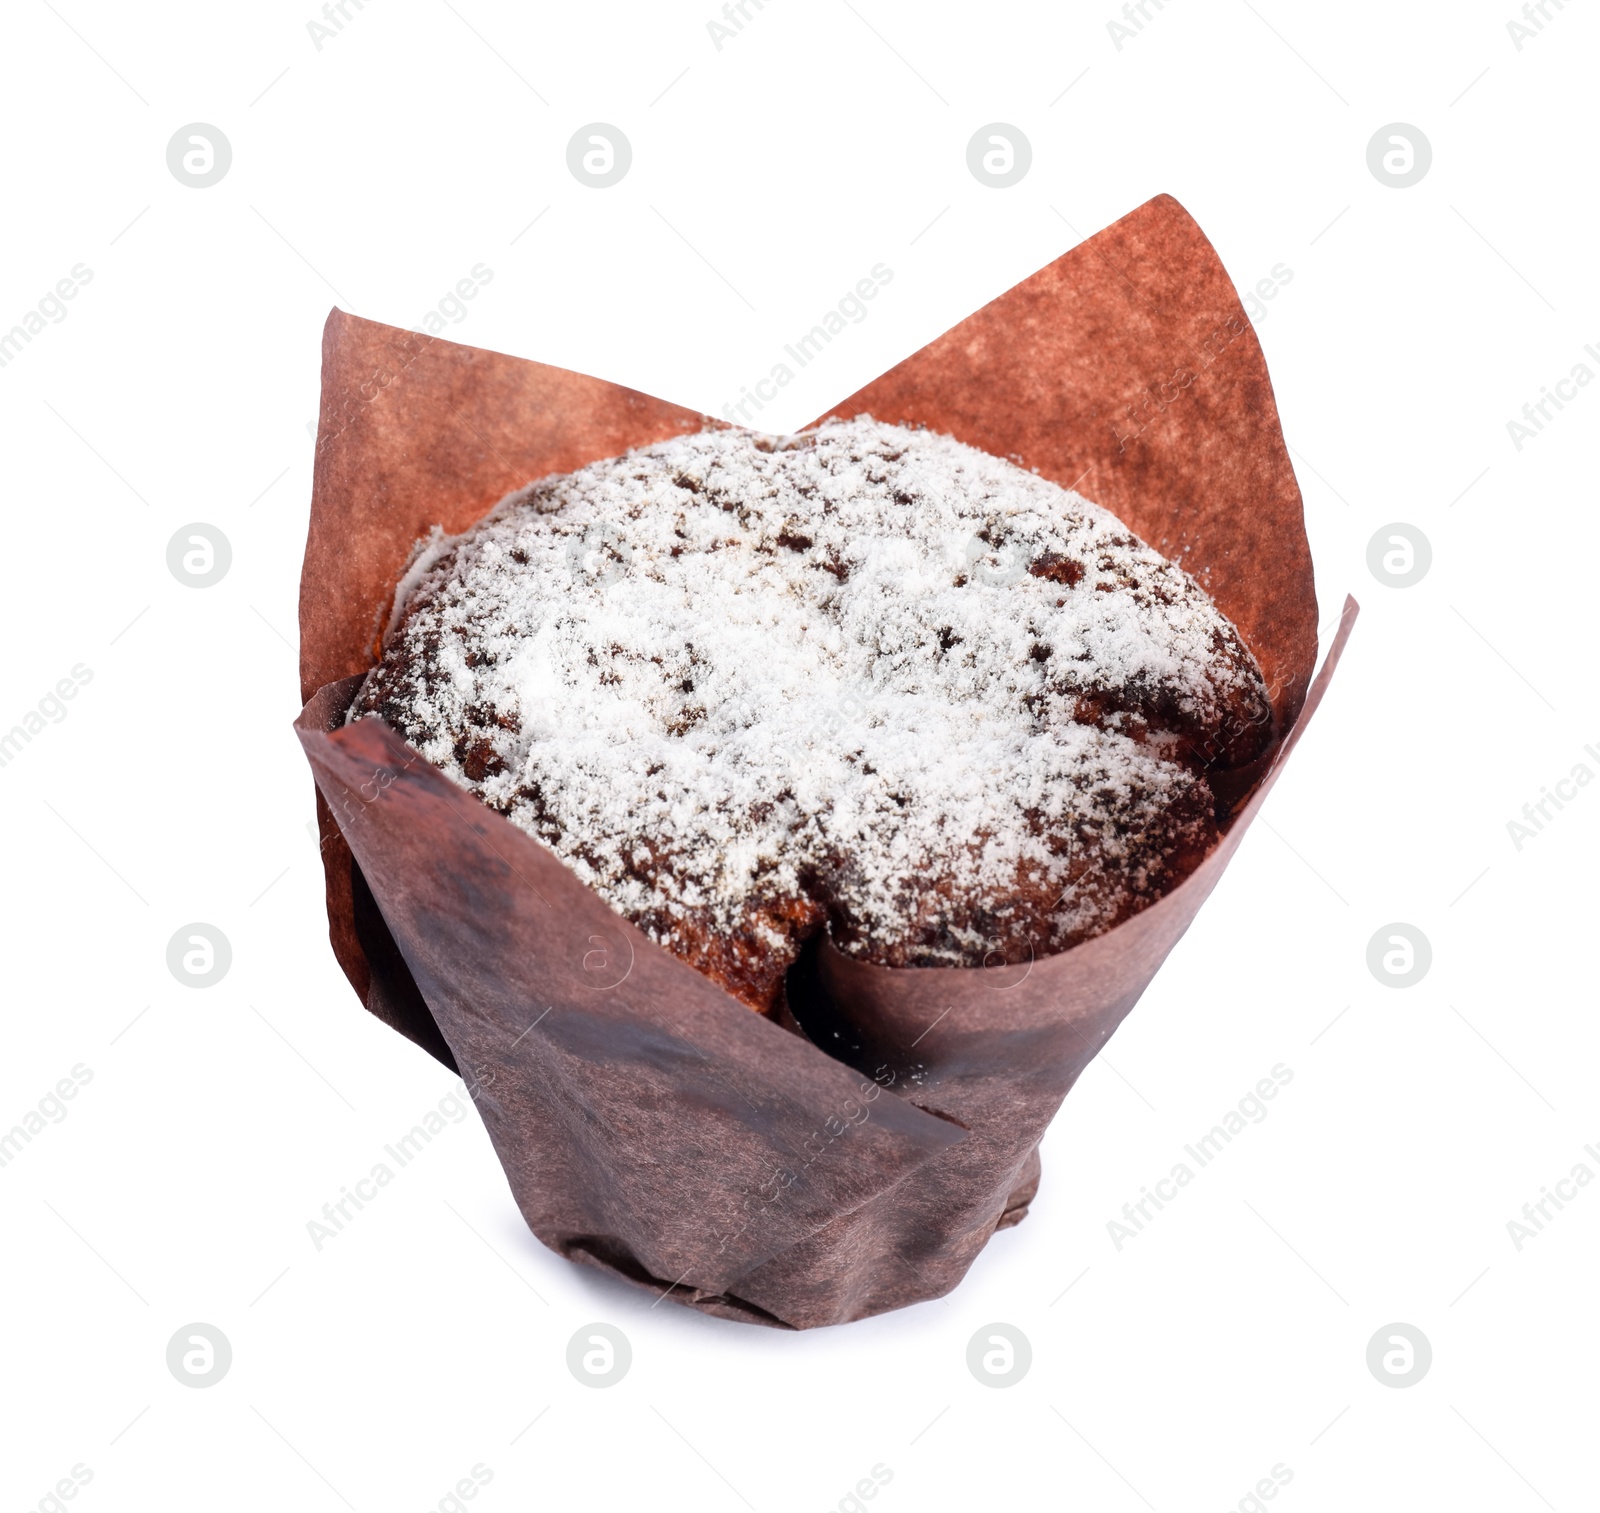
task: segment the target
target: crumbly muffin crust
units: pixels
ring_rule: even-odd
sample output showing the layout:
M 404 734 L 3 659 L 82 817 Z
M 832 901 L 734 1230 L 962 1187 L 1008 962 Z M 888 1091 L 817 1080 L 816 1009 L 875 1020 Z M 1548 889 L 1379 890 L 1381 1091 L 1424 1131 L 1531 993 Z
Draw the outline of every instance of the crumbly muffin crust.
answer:
M 722 428 L 680 438 L 521 488 L 460 538 L 434 540 L 407 574 L 382 659 L 352 706 L 351 718 L 379 715 L 449 777 L 548 846 L 622 915 L 756 1009 L 771 1009 L 806 936 L 826 927 L 842 952 L 883 965 L 958 965 L 1063 950 L 1118 924 L 1186 877 L 1218 837 L 1207 771 L 1251 761 L 1270 741 L 1271 703 L 1258 667 L 1232 626 L 1188 575 L 1080 495 L 948 437 L 858 418 L 782 439 Z

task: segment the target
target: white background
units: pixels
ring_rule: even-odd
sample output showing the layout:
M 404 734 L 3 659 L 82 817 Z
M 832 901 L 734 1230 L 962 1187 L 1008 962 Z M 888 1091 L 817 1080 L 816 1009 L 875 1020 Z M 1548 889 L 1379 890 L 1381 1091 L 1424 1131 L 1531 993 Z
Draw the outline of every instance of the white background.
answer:
M 317 51 L 309 6 L 16 1 L 5 18 L 0 330 L 83 262 L 94 276 L 0 374 L 8 555 L 0 730 L 82 663 L 93 679 L 0 773 L 7 975 L 0 1131 L 82 1063 L 93 1079 L 0 1173 L 0 1487 L 8 1509 L 38 1508 L 73 1465 L 92 1473 L 69 1506 L 87 1509 L 436 1509 L 475 1464 L 493 1473 L 469 1507 L 837 1509 L 875 1463 L 893 1473 L 872 1508 L 1248 1509 L 1251 1487 L 1282 1465 L 1279 1510 L 1592 1508 L 1600 1191 L 1588 1187 L 1517 1251 L 1506 1225 L 1600 1143 L 1592 951 L 1598 788 L 1587 788 L 1518 851 L 1506 824 L 1600 744 L 1593 671 L 1596 389 L 1587 388 L 1519 451 L 1506 424 L 1600 344 L 1593 276 L 1594 10 L 1568 3 L 1517 48 L 1510 5 L 1171 0 L 1117 49 L 1105 5 L 932 8 L 897 0 L 773 0 L 718 51 L 708 1 L 537 8 L 478 0 L 371 0 Z M 307 516 L 321 327 L 330 305 L 409 327 L 478 262 L 495 274 L 449 337 L 568 366 L 716 413 L 878 261 L 895 280 L 762 419 L 769 430 L 801 424 L 1100 227 L 1164 190 L 1194 214 L 1242 289 L 1283 264 L 1293 273 L 1256 317 L 1305 497 L 1325 617 L 1351 587 L 1365 608 L 1331 695 L 1212 901 L 1051 1129 L 1033 1215 L 994 1241 L 950 1297 L 883 1318 L 797 1336 L 705 1319 L 564 1263 L 527 1234 L 475 1114 L 438 1140 L 320 1254 L 305 1224 L 452 1087 L 443 1069 L 362 1011 L 328 952 L 309 775 L 294 739 L 296 584 Z M 1277 1062 L 1294 1080 L 1225 1155 L 1119 1252 L 1106 1225 Z M 634 1366 L 617 1387 L 586 1389 L 565 1367 L 567 1339 L 593 1319 L 627 1332 Z M 1013 189 L 985 188 L 966 169 L 966 141 L 995 120 L 1031 139 L 1032 171 Z M 203 992 L 178 984 L 164 962 L 168 938 L 191 920 L 227 934 L 232 971 Z M 189 1389 L 164 1364 L 168 1338 L 194 1320 L 227 1334 L 234 1365 L 216 1387 Z M 633 169 L 603 192 L 567 172 L 566 141 L 593 120 L 627 133 Z M 1366 167 L 1373 132 L 1396 120 L 1421 128 L 1435 156 L 1419 185 L 1392 189 Z M 1032 1371 L 1002 1391 L 968 1373 L 966 1342 L 993 1320 L 1029 1336 Z M 1427 934 L 1433 968 L 1405 991 L 1373 979 L 1366 943 L 1393 920 Z M 233 568 L 203 591 L 168 572 L 167 540 L 195 520 L 228 535 Z M 233 167 L 203 191 L 168 172 L 167 140 L 191 121 L 227 134 Z M 1396 520 L 1427 535 L 1433 567 L 1407 590 L 1374 580 L 1366 543 Z M 1368 1371 L 1367 1341 L 1395 1321 L 1432 1341 L 1429 1375 L 1398 1391 Z

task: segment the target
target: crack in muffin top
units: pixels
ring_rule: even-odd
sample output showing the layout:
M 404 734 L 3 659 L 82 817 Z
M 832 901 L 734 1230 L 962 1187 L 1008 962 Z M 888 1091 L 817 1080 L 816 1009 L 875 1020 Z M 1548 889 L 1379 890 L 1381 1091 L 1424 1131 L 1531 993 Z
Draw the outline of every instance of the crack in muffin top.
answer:
M 383 654 L 349 716 L 380 715 L 453 780 L 547 845 L 617 910 L 671 949 L 706 931 L 729 932 L 787 966 L 813 919 L 826 919 L 847 951 L 885 964 L 960 964 L 1025 915 L 1038 952 L 1061 949 L 1119 922 L 1172 884 L 1216 838 L 1204 769 L 1249 761 L 1270 739 L 1270 703 L 1259 669 L 1233 627 L 1194 580 L 1097 505 L 1021 467 L 938 434 L 856 418 L 784 438 L 715 428 L 526 485 L 460 537 L 434 535 L 403 579 Z

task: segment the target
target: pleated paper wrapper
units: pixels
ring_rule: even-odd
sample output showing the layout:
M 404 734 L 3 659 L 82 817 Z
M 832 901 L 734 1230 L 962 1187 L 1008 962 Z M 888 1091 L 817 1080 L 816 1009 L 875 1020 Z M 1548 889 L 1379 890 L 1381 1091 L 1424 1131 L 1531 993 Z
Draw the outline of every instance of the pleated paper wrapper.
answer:
M 648 939 L 533 839 L 449 781 L 376 718 L 342 723 L 363 676 L 376 662 L 399 578 L 433 527 L 459 534 L 520 484 L 703 428 L 702 414 L 596 378 L 332 313 L 324 334 L 322 405 L 301 597 L 302 742 L 316 781 L 333 952 L 366 1008 L 465 1078 L 528 1226 L 549 1248 L 709 1314 L 797 1329 L 853 1320 L 948 1293 L 993 1233 L 1023 1217 L 1039 1183 L 1038 1143 L 1072 1084 L 1138 1000 L 1228 863 L 1319 701 L 1356 614 L 1351 601 L 1314 684 L 1318 615 L 1301 504 L 1259 343 L 1216 253 L 1180 205 L 1155 198 L 1018 285 L 828 412 L 928 427 L 1080 490 L 1193 575 L 1240 631 L 1273 693 L 1274 746 L 1220 794 L 1233 813 L 1219 845 L 1184 883 L 1119 927 L 1063 953 L 950 968 L 879 969 L 819 944 L 790 978 L 791 1013 L 763 1018 Z

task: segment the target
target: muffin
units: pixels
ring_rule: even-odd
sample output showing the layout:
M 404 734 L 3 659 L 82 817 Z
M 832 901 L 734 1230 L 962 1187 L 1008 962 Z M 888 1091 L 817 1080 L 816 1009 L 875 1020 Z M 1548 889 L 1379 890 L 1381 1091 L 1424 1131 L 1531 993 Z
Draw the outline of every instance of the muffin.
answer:
M 1112 928 L 1183 881 L 1219 838 L 1215 776 L 1258 758 L 1272 738 L 1269 690 L 1239 634 L 1191 577 L 1079 494 L 948 437 L 857 418 L 781 439 L 720 427 L 645 448 L 516 490 L 464 535 L 427 542 L 401 582 L 382 656 L 352 705 L 349 719 L 379 716 L 448 777 L 547 846 L 621 915 L 753 1009 L 771 1013 L 782 1004 L 785 973 L 819 931 L 847 956 L 884 966 L 959 966 L 1059 952 Z

